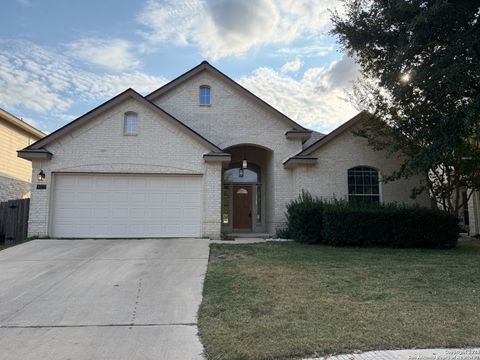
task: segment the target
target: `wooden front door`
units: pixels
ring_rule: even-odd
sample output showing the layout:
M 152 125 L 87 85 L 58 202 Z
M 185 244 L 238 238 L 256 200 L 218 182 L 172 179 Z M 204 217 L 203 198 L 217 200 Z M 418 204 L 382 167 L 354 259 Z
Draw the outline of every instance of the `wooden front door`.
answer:
M 233 229 L 252 229 L 252 185 L 237 185 L 233 187 Z

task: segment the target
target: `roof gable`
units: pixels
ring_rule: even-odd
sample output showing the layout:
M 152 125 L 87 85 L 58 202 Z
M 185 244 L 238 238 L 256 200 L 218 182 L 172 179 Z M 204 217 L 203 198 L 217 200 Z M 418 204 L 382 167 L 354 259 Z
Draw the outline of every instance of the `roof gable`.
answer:
M 297 154 L 297 156 L 303 156 L 310 155 L 321 147 L 353 127 L 363 120 L 368 112 L 363 111 L 358 114 L 328 134 L 321 137 L 316 141 L 305 147 L 302 151 Z
M 207 71 L 221 80 L 225 82 L 239 91 L 248 98 L 261 106 L 261 107 L 277 116 L 295 130 L 310 133 L 311 131 L 305 128 L 254 94 L 245 88 L 228 76 L 210 64 L 206 61 L 203 62 L 156 90 L 146 96 L 149 101 L 153 101 L 160 96 L 166 93 L 203 71 Z
M 207 139 L 202 136 L 176 118 L 145 98 L 134 90 L 130 88 L 83 115 L 55 131 L 49 135 L 29 146 L 21 151 L 39 150 L 61 137 L 79 127 L 87 123 L 100 114 L 112 108 L 121 103 L 128 98 L 132 98 L 142 103 L 155 112 L 160 113 L 164 119 L 180 127 L 180 129 L 192 136 L 195 139 L 212 151 L 216 152 L 221 151 L 220 148 Z

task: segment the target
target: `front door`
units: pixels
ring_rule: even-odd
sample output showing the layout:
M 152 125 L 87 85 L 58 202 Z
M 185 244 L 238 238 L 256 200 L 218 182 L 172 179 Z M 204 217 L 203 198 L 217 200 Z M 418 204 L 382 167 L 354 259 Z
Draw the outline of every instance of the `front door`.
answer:
M 247 230 L 252 228 L 252 185 L 235 185 L 233 188 L 233 229 L 243 229 Z

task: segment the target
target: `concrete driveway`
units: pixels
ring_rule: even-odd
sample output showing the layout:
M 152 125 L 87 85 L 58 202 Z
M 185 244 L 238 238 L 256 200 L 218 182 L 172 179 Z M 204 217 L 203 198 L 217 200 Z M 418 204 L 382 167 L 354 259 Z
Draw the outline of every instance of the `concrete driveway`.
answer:
M 208 259 L 208 240 L 197 239 L 149 240 L 36 240 L 0 252 L 0 359 L 44 360 L 67 359 L 110 359 L 114 360 L 159 359 L 201 359 L 202 347 L 197 335 L 196 316 L 201 299 L 202 287 Z

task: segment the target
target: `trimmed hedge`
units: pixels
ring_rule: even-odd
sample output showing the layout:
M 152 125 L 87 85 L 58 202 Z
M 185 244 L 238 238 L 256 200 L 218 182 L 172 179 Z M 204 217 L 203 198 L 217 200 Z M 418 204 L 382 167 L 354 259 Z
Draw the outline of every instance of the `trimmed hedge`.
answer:
M 399 247 L 440 248 L 451 248 L 456 246 L 459 234 L 458 218 L 443 211 L 417 207 L 379 206 L 371 207 L 359 207 L 344 205 L 332 205 L 323 213 L 323 222 L 322 243 L 331 245 L 344 246 L 376 246 Z
M 412 207 L 393 205 L 369 205 L 353 204 L 343 201 L 338 201 L 327 203 L 306 193 L 302 193 L 298 199 L 290 203 L 287 207 L 287 231 L 291 237 L 297 241 L 308 243 L 319 243 L 337 246 L 375 246 L 398 247 L 439 248 L 451 248 L 456 246 L 459 233 L 458 219 L 454 216 L 443 211 L 424 208 L 416 206 Z

